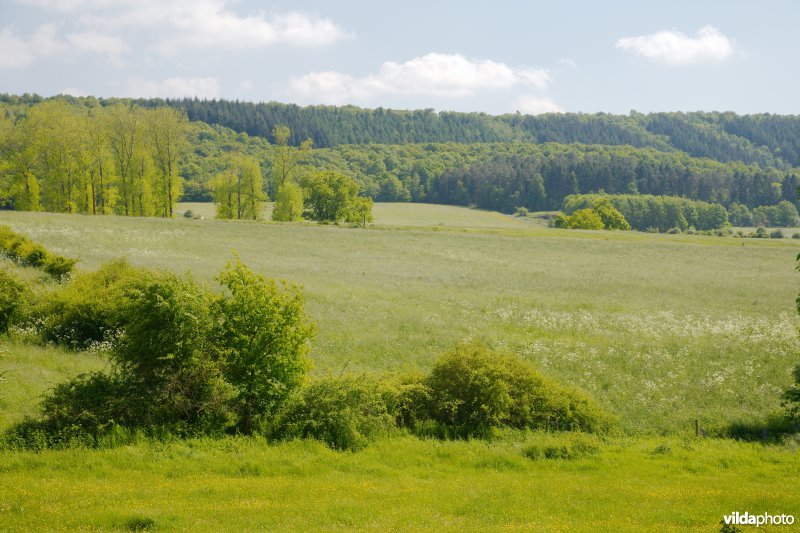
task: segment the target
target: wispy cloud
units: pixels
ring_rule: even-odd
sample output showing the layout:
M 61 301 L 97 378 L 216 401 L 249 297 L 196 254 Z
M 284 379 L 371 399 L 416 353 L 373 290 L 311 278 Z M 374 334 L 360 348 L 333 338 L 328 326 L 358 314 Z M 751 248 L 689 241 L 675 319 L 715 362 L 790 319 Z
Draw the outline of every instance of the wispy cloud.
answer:
M 121 96 L 136 97 L 159 97 L 163 98 L 180 97 L 217 98 L 220 94 L 220 84 L 217 78 L 209 77 L 189 78 L 174 77 L 161 80 L 145 80 L 136 78 L 130 79 L 122 90 Z
M 675 30 L 666 30 L 646 35 L 621 38 L 616 41 L 616 47 L 643 57 L 676 65 L 683 65 L 716 62 L 723 61 L 733 54 L 734 50 L 733 42 L 719 30 L 712 26 L 704 26 L 692 37 Z
M 533 95 L 522 95 L 517 100 L 516 105 L 516 109 L 522 113 L 535 115 L 547 113 L 560 113 L 564 111 L 557 103 L 550 98 Z
M 35 62 L 38 58 L 52 56 L 64 52 L 67 48 L 66 43 L 58 37 L 56 25 L 50 24 L 45 24 L 40 26 L 30 35 L 26 37 L 18 35 L 13 28 L 6 28 L 0 31 L 0 68 L 16 68 L 25 67 Z
M 361 77 L 331 71 L 311 73 L 289 80 L 289 89 L 294 96 L 310 102 L 337 104 L 367 101 L 381 95 L 426 95 L 440 97 L 464 97 L 473 95 L 482 90 L 505 89 L 520 85 L 545 88 L 552 79 L 546 70 L 526 67 L 513 67 L 487 59 L 469 59 L 459 54 L 447 54 L 431 53 L 400 63 L 389 61 L 383 63 L 376 73 Z
M 188 49 L 240 50 L 262 48 L 275 45 L 314 47 L 330 45 L 354 36 L 330 19 L 313 13 L 260 11 L 243 14 L 234 10 L 235 0 L 15 0 L 20 3 L 38 7 L 48 12 L 58 22 L 44 25 L 30 36 L 19 35 L 11 26 L 0 30 L 0 67 L 25 67 L 40 57 L 53 54 L 48 50 L 47 44 L 65 54 L 92 54 L 104 56 L 113 64 L 120 64 L 124 56 L 133 49 L 148 49 L 164 55 L 174 55 Z

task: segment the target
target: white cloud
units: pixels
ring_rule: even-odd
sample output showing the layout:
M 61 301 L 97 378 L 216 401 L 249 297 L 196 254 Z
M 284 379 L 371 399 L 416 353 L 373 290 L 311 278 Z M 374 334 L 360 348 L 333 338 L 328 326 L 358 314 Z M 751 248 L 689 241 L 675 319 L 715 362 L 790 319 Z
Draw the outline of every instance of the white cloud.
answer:
M 560 65 L 568 67 L 572 69 L 577 69 L 577 63 L 573 60 L 569 58 L 561 58 L 556 62 Z
M 318 103 L 337 104 L 367 100 L 380 95 L 388 94 L 411 95 L 425 95 L 441 97 L 464 97 L 473 95 L 482 90 L 507 89 L 521 85 L 543 88 L 552 80 L 546 70 L 523 67 L 511 67 L 499 62 L 482 59 L 469 59 L 459 54 L 445 54 L 431 53 L 402 63 L 384 62 L 376 73 L 363 77 L 356 77 L 332 71 L 310 73 L 289 81 L 289 89 L 295 97 Z
M 232 9 L 237 0 L 15 0 L 19 3 L 35 6 L 51 12 L 58 11 L 59 27 L 67 27 L 66 34 L 59 36 L 54 25 L 45 25 L 53 31 L 49 35 L 35 34 L 27 38 L 18 36 L 10 27 L 0 31 L 0 43 L 3 57 L 0 61 L 0 66 L 22 66 L 32 63 L 38 56 L 47 55 L 40 51 L 49 43 L 66 52 L 104 55 L 112 64 L 120 64 L 122 56 L 134 48 L 140 49 L 143 40 L 150 49 L 166 55 L 174 55 L 185 49 L 243 50 L 261 48 L 274 45 L 306 46 L 311 47 L 330 45 L 353 36 L 329 19 L 315 14 L 295 12 L 269 13 L 262 11 L 241 15 Z M 18 52 L 10 58 L 6 50 Z
M 26 66 L 35 61 L 35 55 L 26 42 L 15 34 L 11 29 L 7 28 L 0 32 L 0 48 L 3 52 L 0 55 L 0 68 L 17 68 Z
M 723 61 L 734 53 L 734 45 L 730 39 L 713 26 L 704 26 L 692 37 L 674 30 L 666 30 L 647 35 L 621 38 L 616 41 L 616 47 L 643 57 L 677 65 L 697 64 Z
M 21 37 L 11 28 L 6 28 L 0 31 L 0 68 L 18 68 L 28 66 L 40 57 L 52 56 L 63 52 L 68 48 L 66 44 L 58 38 L 56 27 L 52 24 L 45 24 L 40 26 L 28 37 Z
M 533 95 L 522 95 L 517 100 L 516 104 L 517 110 L 523 113 L 537 115 L 547 113 L 560 113 L 564 110 L 551 99 L 546 97 L 541 97 Z
M 213 77 L 195 78 L 187 78 L 173 77 L 160 81 L 136 79 L 129 80 L 121 96 L 146 98 L 151 97 L 171 98 L 186 97 L 215 98 L 219 96 L 220 92 L 219 80 Z
M 121 56 L 130 50 L 129 46 L 121 37 L 92 31 L 87 31 L 83 32 L 66 34 L 66 41 L 76 50 L 80 52 L 91 53 L 106 56 L 110 62 L 117 65 L 121 64 Z

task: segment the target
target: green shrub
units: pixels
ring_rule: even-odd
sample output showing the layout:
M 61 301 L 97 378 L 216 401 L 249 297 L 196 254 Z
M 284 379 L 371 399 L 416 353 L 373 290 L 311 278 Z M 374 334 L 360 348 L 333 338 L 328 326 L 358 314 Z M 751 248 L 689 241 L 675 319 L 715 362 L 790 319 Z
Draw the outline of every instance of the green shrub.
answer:
M 770 232 L 770 238 L 777 238 L 779 239 L 784 238 L 784 235 L 782 231 L 783 230 L 777 229 Z
M 416 372 L 390 377 L 382 382 L 383 394 L 388 410 L 395 420 L 397 426 L 416 431 L 420 430 L 420 425 L 426 423 L 430 420 L 431 398 L 431 391 L 425 381 L 427 376 Z
M 591 209 L 599 216 L 603 223 L 605 229 L 610 230 L 621 230 L 626 231 L 631 230 L 631 226 L 620 211 L 616 209 L 606 197 L 602 197 L 597 199 Z
M 394 426 L 394 420 L 388 410 L 384 396 L 378 383 L 363 376 L 359 377 L 346 376 L 344 377 L 328 377 L 314 381 L 293 395 L 282 411 L 273 434 L 282 438 L 314 438 L 320 440 L 332 448 L 339 450 L 359 450 L 377 437 L 388 433 Z
M 74 267 L 77 262 L 77 259 L 72 259 L 60 256 L 50 255 L 43 263 L 42 268 L 44 271 L 53 277 L 60 280 L 64 278 L 73 271 Z
M 41 301 L 36 312 L 43 322 L 42 335 L 45 342 L 52 342 L 70 349 L 81 350 L 96 344 L 113 340 L 122 326 L 121 311 L 128 298 L 128 291 L 136 284 L 154 276 L 151 272 L 133 267 L 124 260 L 116 260 L 104 265 L 97 271 L 78 275 L 61 288 L 54 291 Z
M 595 402 L 579 391 L 563 387 L 541 376 L 533 367 L 518 356 L 494 352 L 479 343 L 471 343 L 462 345 L 439 357 L 425 383 L 431 392 L 430 415 L 432 419 L 451 428 L 455 435 L 466 437 L 488 435 L 492 427 L 567 429 L 594 431 L 607 429 L 610 419 Z
M 4 270 L 0 270 L 0 333 L 6 333 L 10 326 L 21 319 L 22 309 L 29 296 L 30 289 L 18 278 L 10 272 Z
M 304 312 L 303 299 L 297 288 L 285 285 L 281 286 L 254 273 L 237 258 L 228 263 L 217 279 L 228 289 L 229 295 L 217 301 L 214 308 L 215 328 L 212 333 L 214 349 L 222 362 L 225 378 L 236 390 L 236 409 L 240 416 L 238 427 L 240 431 L 249 434 L 261 429 L 267 416 L 275 413 L 291 392 L 302 384 L 312 364 L 308 356 L 310 349 L 309 342 L 315 329 Z
M 0 250 L 11 259 L 25 265 L 43 269 L 49 274 L 58 279 L 62 278 L 71 272 L 77 260 L 69 259 L 51 253 L 41 245 L 13 232 L 9 226 L 0 226 Z
M 606 228 L 601 217 L 592 209 L 579 209 L 569 216 L 565 228 L 573 229 L 601 230 Z

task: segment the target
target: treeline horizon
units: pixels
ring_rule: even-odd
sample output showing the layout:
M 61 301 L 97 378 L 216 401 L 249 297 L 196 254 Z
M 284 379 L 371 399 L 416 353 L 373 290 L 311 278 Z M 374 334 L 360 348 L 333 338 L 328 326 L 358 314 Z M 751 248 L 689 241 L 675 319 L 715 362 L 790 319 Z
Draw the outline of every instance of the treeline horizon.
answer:
M 538 115 L 512 114 L 493 115 L 481 112 L 436 111 L 432 109 L 400 110 L 381 108 L 364 108 L 352 105 L 300 105 L 275 102 L 255 102 L 225 99 L 81 97 L 61 95 L 46 98 L 35 94 L 12 95 L 0 93 L 0 103 L 30 105 L 53 99 L 61 99 L 78 104 L 107 106 L 125 102 L 147 108 L 168 106 L 185 110 L 189 120 L 221 125 L 240 133 L 269 138 L 275 126 L 287 126 L 292 131 L 289 143 L 297 147 L 309 138 L 318 149 L 343 144 L 392 144 L 446 142 L 468 143 L 509 142 L 622 145 L 655 148 L 662 151 L 682 151 L 694 157 L 705 157 L 723 162 L 736 161 L 767 167 L 787 168 L 800 166 L 800 115 L 783 115 L 767 113 L 741 115 L 730 111 L 663 112 L 639 113 L 633 109 L 629 114 L 593 113 L 550 113 Z
M 678 196 L 724 205 L 740 204 L 752 209 L 788 201 L 796 205 L 800 170 L 786 162 L 800 152 L 800 117 L 771 115 L 737 115 L 730 113 L 692 113 L 611 115 L 554 114 L 538 116 L 374 110 L 352 107 L 300 106 L 191 99 L 173 100 L 150 99 L 146 100 L 0 95 L 0 203 L 15 209 L 28 209 L 26 202 L 11 199 L 8 182 L 16 171 L 16 199 L 29 194 L 27 184 L 33 176 L 42 188 L 43 209 L 49 210 L 110 212 L 107 207 L 90 205 L 95 197 L 102 202 L 107 181 L 93 189 L 93 179 L 77 179 L 80 172 L 92 174 L 92 166 L 116 171 L 109 197 L 122 213 L 129 193 L 132 213 L 170 215 L 170 207 L 179 197 L 191 201 L 211 201 L 215 177 L 226 168 L 232 154 L 240 153 L 256 159 L 265 178 L 263 188 L 267 198 L 276 198 L 275 162 L 281 150 L 298 150 L 297 178 L 320 170 L 344 173 L 358 182 L 360 194 L 378 201 L 404 201 L 473 206 L 510 213 L 521 207 L 531 210 L 559 210 L 569 195 L 596 193 Z M 147 138 L 139 136 L 139 166 L 128 166 L 120 157 L 124 142 L 114 142 L 112 132 L 121 140 L 123 132 L 101 119 L 102 129 L 90 124 L 105 116 L 122 113 L 136 109 L 143 119 L 157 110 L 170 109 L 191 120 L 178 128 L 186 141 L 172 158 L 177 170 L 159 168 L 157 147 Z M 384 140 L 419 127 L 411 137 L 464 138 L 472 142 L 418 142 L 320 145 L 311 134 L 314 149 L 291 148 L 309 132 L 331 132 L 334 125 L 339 139 L 358 133 L 365 140 Z M 80 126 L 94 136 L 100 158 L 83 136 L 83 148 L 67 158 L 72 115 L 90 118 Z M 239 115 L 262 127 L 283 119 L 262 136 L 239 132 L 214 120 L 234 121 Z M 718 159 L 693 156 L 675 146 L 715 138 Z M 52 127 L 52 113 L 42 113 L 40 109 L 64 111 L 73 109 L 59 127 Z M 273 144 L 275 127 L 288 128 L 287 147 Z M 722 128 L 724 123 L 766 143 L 759 146 Z M 127 173 L 136 193 L 148 192 L 153 201 L 140 201 L 124 187 Z M 40 134 L 19 132 L 37 122 L 49 126 Z M 538 140 L 485 141 L 491 137 L 513 139 L 527 132 Z M 143 120 L 140 130 L 151 135 L 159 129 Z M 208 122 L 195 120 L 202 109 L 211 114 Z M 712 151 L 712 144 L 697 142 L 698 151 Z M 68 191 L 66 201 L 60 197 L 59 188 Z M 577 142 L 576 138 L 598 141 L 592 144 Z M 548 138 L 560 138 L 562 142 L 541 141 Z M 28 152 L 30 164 L 19 157 Z M 74 183 L 76 198 L 69 196 Z M 339 115 L 347 120 L 330 121 Z M 107 131 L 106 139 L 95 135 Z

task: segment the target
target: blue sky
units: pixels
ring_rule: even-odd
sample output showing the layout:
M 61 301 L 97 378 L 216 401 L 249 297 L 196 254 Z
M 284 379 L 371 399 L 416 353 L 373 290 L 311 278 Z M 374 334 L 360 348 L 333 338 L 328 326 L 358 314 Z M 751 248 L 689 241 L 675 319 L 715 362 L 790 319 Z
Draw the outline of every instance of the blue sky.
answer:
M 113 96 L 170 97 L 191 96 L 317 104 L 353 104 L 366 107 L 415 108 L 502 113 L 672 111 L 715 111 L 798 113 L 797 89 L 800 78 L 795 26 L 800 19 L 800 1 L 555 2 L 522 2 L 410 1 L 386 3 L 362 0 L 269 2 L 238 0 L 0 0 L 0 92 Z

